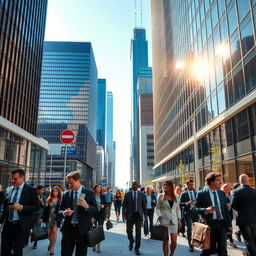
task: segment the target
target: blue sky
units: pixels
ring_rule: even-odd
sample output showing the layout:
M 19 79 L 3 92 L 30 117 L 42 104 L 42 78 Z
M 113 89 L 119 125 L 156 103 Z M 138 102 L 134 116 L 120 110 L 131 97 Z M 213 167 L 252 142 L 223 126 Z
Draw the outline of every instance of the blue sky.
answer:
M 47 16 L 45 40 L 68 41 L 88 41 L 92 42 L 95 57 L 98 70 L 98 78 L 107 78 L 107 89 L 113 91 L 114 101 L 114 139 L 117 143 L 116 164 L 116 180 L 118 186 L 124 187 L 129 178 L 130 137 L 131 101 L 131 81 L 132 75 L 131 71 L 130 50 L 130 44 L 135 24 L 135 0 L 48 0 L 48 9 Z M 142 25 L 147 29 L 147 38 L 149 42 L 149 65 L 151 65 L 151 48 L 150 13 L 150 0 L 142 0 L 143 10 L 143 14 Z M 137 26 L 141 26 L 140 9 L 140 0 L 136 0 L 137 4 Z

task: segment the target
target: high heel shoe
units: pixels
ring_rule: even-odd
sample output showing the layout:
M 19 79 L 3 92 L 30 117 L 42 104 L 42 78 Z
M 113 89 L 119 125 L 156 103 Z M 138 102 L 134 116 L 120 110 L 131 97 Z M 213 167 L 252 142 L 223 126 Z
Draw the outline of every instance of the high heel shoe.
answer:
M 50 255 L 54 255 L 54 251 L 52 250 L 50 250 Z

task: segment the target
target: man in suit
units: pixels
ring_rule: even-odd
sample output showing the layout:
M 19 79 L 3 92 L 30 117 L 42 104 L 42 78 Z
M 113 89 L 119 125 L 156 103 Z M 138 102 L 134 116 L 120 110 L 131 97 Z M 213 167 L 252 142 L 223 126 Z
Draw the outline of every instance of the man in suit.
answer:
M 13 249 L 15 256 L 23 256 L 23 248 L 25 243 L 25 239 L 28 232 L 34 225 L 33 218 L 33 212 L 36 212 L 39 208 L 39 201 L 37 196 L 36 189 L 29 185 L 25 183 L 25 173 L 23 169 L 16 169 L 12 171 L 11 181 L 12 185 L 6 189 L 4 202 L 3 209 L 0 219 L 0 224 L 3 224 L 2 231 L 1 256 L 11 256 L 11 250 Z
M 203 250 L 200 256 L 207 256 L 213 253 L 217 253 L 218 256 L 227 256 L 227 246 L 226 242 L 227 238 L 227 231 L 232 232 L 232 228 L 230 216 L 227 205 L 227 201 L 225 193 L 222 191 L 220 189 L 222 183 L 221 178 L 221 174 L 214 172 L 208 173 L 205 179 L 208 187 L 204 190 L 198 192 L 195 204 L 193 208 L 195 213 L 199 214 L 204 218 L 211 229 L 211 246 L 210 250 Z
M 197 194 L 194 187 L 194 181 L 193 180 L 189 180 L 186 182 L 187 188 L 188 189 L 181 194 L 180 203 L 180 207 L 181 207 L 187 229 L 187 236 L 189 247 L 189 251 L 192 252 L 195 250 L 191 244 L 191 238 L 192 224 L 197 221 L 199 220 L 198 216 L 192 209 L 194 205 Z
M 238 214 L 237 220 L 237 224 L 240 230 L 245 241 L 247 253 L 251 256 L 256 256 L 256 248 L 255 244 L 256 238 L 256 203 L 255 205 L 256 199 L 256 189 L 249 187 L 249 178 L 247 174 L 242 174 L 239 178 L 240 183 L 241 187 L 233 191 L 233 197 L 232 208 L 236 210 Z
M 146 225 L 144 225 L 144 235 L 147 236 L 148 234 L 148 218 L 149 220 L 149 230 L 151 233 L 151 229 L 153 225 L 154 212 L 156 205 L 156 197 L 154 193 L 152 193 L 152 188 L 149 186 L 146 187 L 145 199 L 146 205 L 147 217 L 147 221 L 145 221 Z
M 133 234 L 133 227 L 135 224 L 136 230 L 135 251 L 135 255 L 140 255 L 140 251 L 139 251 L 141 239 L 141 227 L 143 219 L 143 214 L 146 221 L 147 212 L 146 211 L 145 195 L 139 191 L 138 190 L 139 186 L 139 182 L 135 181 L 132 184 L 132 190 L 129 192 L 125 194 L 125 196 L 123 204 L 123 221 L 127 221 L 126 225 L 127 229 L 127 233 L 129 241 L 130 241 L 129 250 L 132 250 L 133 248 L 134 239 Z
M 65 216 L 64 222 L 61 229 L 62 234 L 61 247 L 61 256 L 72 256 L 75 246 L 76 248 L 75 256 L 87 256 L 87 246 L 86 244 L 87 234 L 90 229 L 91 225 L 91 220 L 96 214 L 98 209 L 94 193 L 91 191 L 82 187 L 80 177 L 80 173 L 77 171 L 73 171 L 66 176 L 67 181 L 70 189 L 64 192 L 63 198 L 61 204 L 60 210 L 60 214 Z

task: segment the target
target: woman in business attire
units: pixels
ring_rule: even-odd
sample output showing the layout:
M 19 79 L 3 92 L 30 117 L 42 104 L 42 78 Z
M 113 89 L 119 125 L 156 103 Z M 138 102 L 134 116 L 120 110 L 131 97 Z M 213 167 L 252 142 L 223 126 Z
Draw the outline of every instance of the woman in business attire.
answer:
M 159 197 L 156 208 L 156 212 L 159 217 L 162 221 L 164 225 L 168 227 L 168 231 L 170 235 L 171 244 L 170 247 L 170 256 L 174 256 L 175 248 L 176 250 L 177 242 L 178 228 L 182 225 L 181 222 L 181 217 L 180 204 L 179 197 L 176 196 L 174 192 L 174 186 L 172 182 L 173 181 L 166 181 L 164 184 L 164 189 L 163 193 L 159 195 Z M 168 256 L 168 240 L 164 240 L 166 241 L 163 241 L 163 248 L 164 256 Z
M 56 186 L 54 186 L 51 191 L 49 197 L 47 198 L 46 205 L 42 217 L 42 221 L 46 223 L 47 224 L 48 234 L 48 238 L 50 242 L 48 248 L 49 252 L 50 250 L 50 255 L 54 255 L 54 248 L 57 238 L 57 231 L 60 226 L 62 221 L 62 217 L 59 214 L 60 206 L 61 202 L 62 194 L 60 187 Z
M 93 189 L 95 196 L 95 197 L 97 204 L 98 209 L 97 213 L 92 220 L 95 224 L 97 226 L 103 226 L 104 222 L 104 209 L 106 205 L 105 198 L 103 194 L 101 192 L 102 189 L 100 185 L 99 184 L 95 184 L 97 185 L 94 185 Z M 97 250 L 95 245 L 95 247 L 93 247 L 93 251 L 101 252 L 101 249 L 100 244 L 101 243 L 97 244 Z

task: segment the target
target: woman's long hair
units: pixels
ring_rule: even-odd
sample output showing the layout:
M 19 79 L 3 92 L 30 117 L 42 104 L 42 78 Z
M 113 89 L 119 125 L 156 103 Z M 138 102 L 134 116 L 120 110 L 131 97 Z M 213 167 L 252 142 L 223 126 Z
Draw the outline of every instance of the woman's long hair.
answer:
M 176 202 L 177 202 L 177 201 L 174 191 L 174 187 L 173 182 L 169 180 L 170 181 L 166 181 L 165 180 L 164 185 L 168 185 L 166 186 L 170 187 L 170 195 L 172 199 Z M 167 193 L 163 188 L 163 199 L 166 200 L 167 200 Z
M 96 194 L 96 190 L 99 185 L 100 187 L 100 184 L 95 184 L 93 188 L 94 194 Z M 101 193 L 100 191 L 99 194 Z
M 58 201 L 58 203 L 60 203 L 62 198 L 62 195 L 60 187 L 56 186 L 54 186 L 51 190 L 49 197 L 47 199 L 47 204 L 51 203 L 54 197 L 53 192 L 55 190 L 59 191 L 58 192 L 58 197 L 57 195 Z

